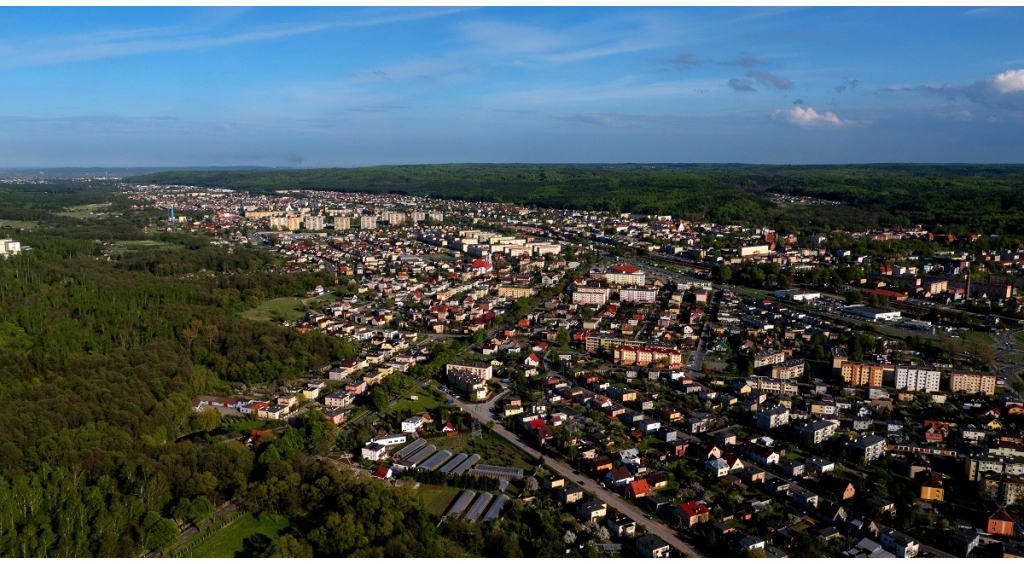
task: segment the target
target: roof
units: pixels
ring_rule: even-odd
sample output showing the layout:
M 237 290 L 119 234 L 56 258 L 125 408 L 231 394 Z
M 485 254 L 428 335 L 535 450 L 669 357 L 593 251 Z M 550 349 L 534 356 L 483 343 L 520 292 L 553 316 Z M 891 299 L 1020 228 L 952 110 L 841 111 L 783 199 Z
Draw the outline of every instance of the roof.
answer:
M 704 503 L 694 500 L 679 504 L 679 508 L 690 517 L 695 517 L 709 513 L 709 508 Z
M 611 267 L 611 271 L 612 270 L 623 273 L 632 274 L 638 272 L 638 269 L 632 266 L 624 264 L 619 264 Z
M 645 478 L 631 482 L 627 487 L 627 489 L 633 496 L 645 495 L 651 491 L 650 485 Z

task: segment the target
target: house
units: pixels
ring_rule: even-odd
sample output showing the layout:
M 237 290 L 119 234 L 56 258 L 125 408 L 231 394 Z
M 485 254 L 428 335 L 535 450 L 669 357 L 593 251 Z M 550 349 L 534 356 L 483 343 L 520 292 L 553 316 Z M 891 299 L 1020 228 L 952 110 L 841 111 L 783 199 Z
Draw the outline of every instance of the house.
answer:
M 583 499 L 583 490 L 578 487 L 578 486 L 570 484 L 556 489 L 556 496 L 562 503 L 567 504 L 575 503 Z
M 619 466 L 608 471 L 605 477 L 606 482 L 614 486 L 625 486 L 634 480 L 634 477 L 626 466 Z
M 766 544 L 764 540 L 757 536 L 753 535 L 745 535 L 736 540 L 736 549 L 740 554 L 744 554 L 752 550 L 757 549 L 764 550 Z
M 817 508 L 819 504 L 820 498 L 818 494 L 807 489 L 797 486 L 792 486 L 790 489 L 791 498 L 794 504 L 805 509 L 813 507 Z
M 387 454 L 385 445 L 373 442 L 371 442 L 363 446 L 361 450 L 362 459 L 377 462 L 387 457 Z
M 801 477 L 804 473 L 804 463 L 793 460 L 782 463 L 782 471 L 785 476 L 792 478 Z
M 392 468 L 390 467 L 380 466 L 373 472 L 372 477 L 378 479 L 385 480 L 391 478 L 393 474 Z
M 667 558 L 670 554 L 670 545 L 660 538 L 654 535 L 646 535 L 637 539 L 636 544 L 636 550 L 642 556 L 648 558 Z
M 990 534 L 1004 536 L 1012 536 L 1014 529 L 1014 522 L 1006 510 L 1000 505 L 994 505 L 995 509 L 989 515 L 986 521 L 986 532 Z
M 823 474 L 819 480 L 819 490 L 832 499 L 845 500 L 853 498 L 856 492 L 852 482 L 838 477 L 832 474 Z
M 614 516 L 608 516 L 604 522 L 605 526 L 614 534 L 619 537 L 627 538 L 631 537 L 635 534 L 636 522 L 627 516 L 622 514 L 618 514 Z
M 680 524 L 687 527 L 691 527 L 699 523 L 703 523 L 708 521 L 710 517 L 710 510 L 702 501 L 691 500 L 679 504 L 677 508 L 673 511 L 673 516 L 678 519 Z
M 605 503 L 598 501 L 591 501 L 579 505 L 578 512 L 582 520 L 594 522 L 598 522 L 601 517 L 605 517 L 607 514 L 607 506 Z
M 422 416 L 417 415 L 409 418 L 401 422 L 401 429 L 403 433 L 414 433 L 424 426 L 425 421 Z
M 449 421 L 444 424 L 441 430 L 446 436 L 455 436 L 459 434 L 455 426 Z
M 708 473 L 715 477 L 723 477 L 729 474 L 730 466 L 723 458 L 713 458 L 706 461 L 704 467 Z
M 925 479 L 920 488 L 920 498 L 924 501 L 936 501 L 943 502 L 945 491 L 943 487 L 943 483 L 941 477 L 937 474 L 932 473 Z
M 779 452 L 756 443 L 746 442 L 741 446 L 740 451 L 741 454 L 751 459 L 756 463 L 768 466 L 778 464 L 780 459 L 780 454 Z
M 920 549 L 920 542 L 913 538 L 892 528 L 887 528 L 881 533 L 880 542 L 883 548 L 901 558 L 912 558 L 916 557 Z
M 671 506 L 671 501 L 659 495 L 649 495 L 644 500 L 646 507 L 655 514 L 660 514 L 668 510 Z
M 346 421 L 351 410 L 343 408 L 334 408 L 326 411 L 324 414 L 327 419 L 336 425 L 340 424 Z
M 962 529 L 951 533 L 947 538 L 950 544 L 958 550 L 958 556 L 967 558 L 973 550 L 979 546 L 981 535 L 976 531 Z
M 652 489 L 646 479 L 639 479 L 631 482 L 626 485 L 625 494 L 628 499 L 634 500 L 645 497 L 650 493 Z

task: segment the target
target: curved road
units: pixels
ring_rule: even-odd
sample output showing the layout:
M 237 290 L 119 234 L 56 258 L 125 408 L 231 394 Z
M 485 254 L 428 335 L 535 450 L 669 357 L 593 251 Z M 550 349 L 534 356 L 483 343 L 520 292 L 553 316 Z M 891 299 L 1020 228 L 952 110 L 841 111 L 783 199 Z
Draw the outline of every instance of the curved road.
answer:
M 578 483 L 581 488 L 587 491 L 619 512 L 628 516 L 637 523 L 645 526 L 649 533 L 657 535 L 679 552 L 690 557 L 704 557 L 695 547 L 681 540 L 673 529 L 657 521 L 646 518 L 641 510 L 613 492 L 600 487 L 594 480 L 582 475 L 574 475 L 574 470 L 562 461 L 542 453 L 525 443 L 521 438 L 505 428 L 496 421 L 493 431 L 524 452 L 536 458 L 544 455 L 544 462 L 566 478 Z M 468 404 L 457 400 L 458 405 L 482 422 L 493 421 L 490 410 L 498 399 L 505 394 L 499 394 L 486 403 Z
M 997 341 L 997 351 L 995 355 L 995 360 L 1001 363 L 1010 365 L 998 370 L 999 375 L 1009 383 L 1013 382 L 1018 373 L 1024 371 L 1024 363 L 1006 359 L 1006 356 L 1011 355 L 1024 356 L 1024 351 L 1017 348 L 1021 346 L 1015 339 L 1015 335 L 1023 332 L 1019 331 L 1017 332 L 1009 332 L 996 334 L 995 337 Z

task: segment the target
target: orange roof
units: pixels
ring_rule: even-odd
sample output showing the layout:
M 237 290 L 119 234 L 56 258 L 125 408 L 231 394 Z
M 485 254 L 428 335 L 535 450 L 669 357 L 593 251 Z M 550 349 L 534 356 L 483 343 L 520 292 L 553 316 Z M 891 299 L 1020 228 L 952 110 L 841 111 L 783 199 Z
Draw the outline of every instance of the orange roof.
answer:
M 634 496 L 644 495 L 648 494 L 651 490 L 650 486 L 646 479 L 641 479 L 631 482 L 627 487 L 629 492 Z

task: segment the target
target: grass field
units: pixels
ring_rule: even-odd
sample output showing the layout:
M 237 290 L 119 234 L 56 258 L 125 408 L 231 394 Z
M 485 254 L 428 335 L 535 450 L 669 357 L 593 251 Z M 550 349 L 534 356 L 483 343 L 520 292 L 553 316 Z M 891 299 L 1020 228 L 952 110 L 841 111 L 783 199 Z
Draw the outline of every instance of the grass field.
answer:
M 20 221 L 16 220 L 0 219 L 0 228 L 7 227 L 14 229 L 34 229 L 38 227 L 38 221 Z
M 996 339 L 991 334 L 982 332 L 967 331 L 964 338 L 967 343 L 977 344 L 996 345 Z
M 245 538 L 257 534 L 263 534 L 273 539 L 277 538 L 291 523 L 287 517 L 280 516 L 276 518 L 268 515 L 257 518 L 252 515 L 245 515 L 223 529 L 215 533 L 184 556 L 202 558 L 231 558 L 242 549 L 242 543 Z
M 1019 344 L 1024 345 L 1024 332 L 1018 332 L 1013 334 L 1014 338 Z
M 55 214 L 58 215 L 80 219 L 83 219 L 91 217 L 112 205 L 111 203 L 100 203 L 98 204 L 91 204 L 67 208 L 63 211 Z
M 249 319 L 267 321 L 272 321 L 279 318 L 289 321 L 294 321 L 303 317 L 308 310 L 303 301 L 297 298 L 286 297 L 284 298 L 278 298 L 264 301 L 258 308 L 252 309 L 244 313 L 243 316 Z
M 425 411 L 433 409 L 443 404 L 445 400 L 444 394 L 436 390 L 436 384 L 431 382 L 428 389 L 419 388 L 403 396 L 395 405 L 394 410 L 400 410 L 406 408 L 411 409 L 413 413 L 421 413 Z M 416 395 L 418 399 L 414 401 L 409 398 Z M 438 396 L 434 397 L 435 392 Z
M 439 518 L 451 504 L 459 493 L 459 489 L 436 486 L 421 485 L 417 492 L 419 496 L 423 499 L 428 511 Z

